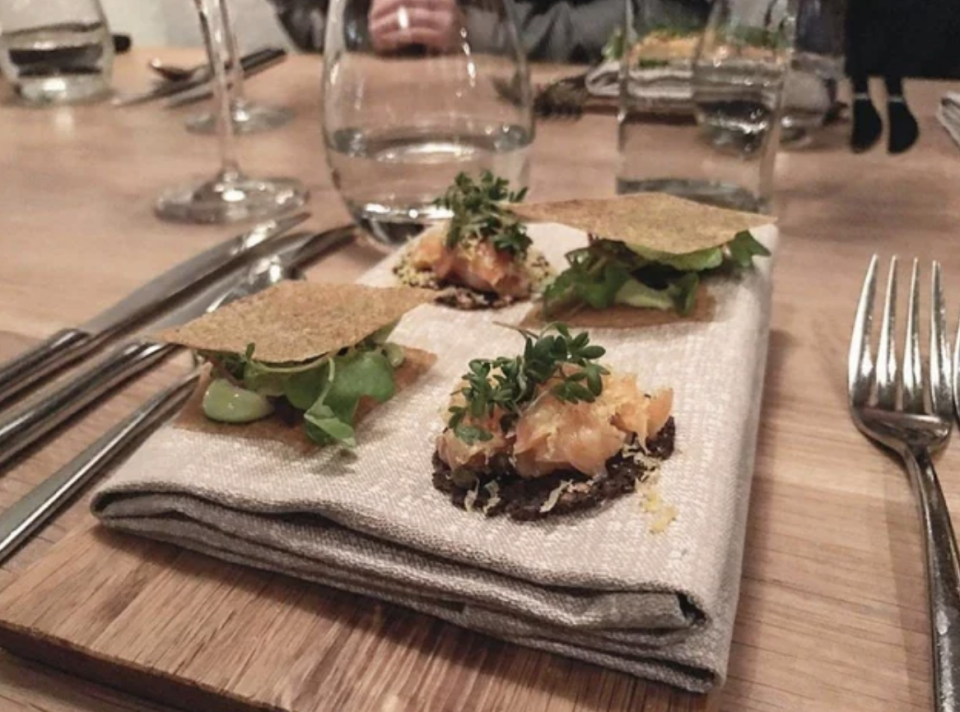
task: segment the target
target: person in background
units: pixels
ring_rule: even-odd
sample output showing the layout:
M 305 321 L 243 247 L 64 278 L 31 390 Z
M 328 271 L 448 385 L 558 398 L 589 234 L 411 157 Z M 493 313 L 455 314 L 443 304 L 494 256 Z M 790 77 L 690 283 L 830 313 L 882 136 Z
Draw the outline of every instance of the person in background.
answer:
M 589 63 L 599 59 L 603 47 L 614 30 L 622 25 L 624 17 L 624 0 L 517 0 L 516 5 L 521 41 L 530 59 L 550 61 Z M 367 19 L 374 48 L 380 51 L 389 51 L 410 44 L 417 44 L 439 50 L 449 47 L 459 26 L 455 0 L 371 0 Z M 328 0 L 270 0 L 276 6 L 279 19 L 294 43 L 303 50 L 322 51 L 325 18 Z M 698 3 L 706 4 L 706 0 L 692 0 Z

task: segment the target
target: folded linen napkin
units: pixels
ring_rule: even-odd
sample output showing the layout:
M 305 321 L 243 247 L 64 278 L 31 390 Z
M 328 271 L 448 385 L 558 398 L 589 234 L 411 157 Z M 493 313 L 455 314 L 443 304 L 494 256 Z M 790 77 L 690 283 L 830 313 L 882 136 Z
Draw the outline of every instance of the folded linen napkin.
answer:
M 693 113 L 692 96 L 693 92 L 691 63 L 687 62 L 673 62 L 670 66 L 651 68 L 635 68 L 630 70 L 630 93 L 633 98 L 643 102 L 652 111 L 663 111 L 673 113 Z M 585 86 L 592 96 L 600 98 L 617 99 L 620 92 L 620 60 L 604 61 L 589 71 L 585 79 Z
M 373 411 L 358 430 L 360 444 L 353 454 L 327 448 L 307 454 L 283 443 L 255 441 L 170 426 L 153 435 L 96 493 L 92 510 L 106 526 L 167 541 L 230 561 L 276 571 L 383 599 L 522 645 L 548 650 L 696 691 L 705 691 L 724 678 L 734 620 L 767 342 L 771 260 L 758 260 L 758 270 L 711 287 L 717 302 L 714 320 L 628 330 L 591 329 L 594 341 L 608 347 L 606 361 L 617 369 L 638 372 L 643 388 L 674 387 L 678 452 L 662 466 L 659 495 L 678 509 L 677 519 L 657 534 L 637 497 L 624 497 L 597 511 L 527 523 L 458 510 L 432 484 L 432 455 L 449 394 L 471 357 L 516 354 L 522 343 L 517 334 L 493 322 L 520 322 L 527 304 L 496 312 L 458 312 L 429 304 L 405 316 L 395 333 L 395 340 L 435 352 L 439 360 L 423 380 Z M 556 266 L 566 251 L 584 244 L 584 234 L 557 226 L 532 226 L 534 242 Z M 374 286 L 393 283 L 391 259 L 362 280 Z M 777 231 L 764 227 L 759 237 L 774 248 Z
M 938 118 L 940 122 L 956 144 L 960 147 L 960 93 L 956 92 L 948 92 L 941 98 L 941 102 L 938 111 Z

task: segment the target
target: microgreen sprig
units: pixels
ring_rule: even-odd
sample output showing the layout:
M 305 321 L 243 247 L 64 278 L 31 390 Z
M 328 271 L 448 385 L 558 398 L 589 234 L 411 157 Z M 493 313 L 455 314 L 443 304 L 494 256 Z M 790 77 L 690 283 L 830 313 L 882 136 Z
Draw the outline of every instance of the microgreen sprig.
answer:
M 479 182 L 475 182 L 466 173 L 460 173 L 446 193 L 435 201 L 435 205 L 453 212 L 445 244 L 452 248 L 465 239 L 473 237 L 483 240 L 490 240 L 495 249 L 520 257 L 525 256 L 531 244 L 531 240 L 527 234 L 524 226 L 502 207 L 501 202 L 521 202 L 526 194 L 526 188 L 513 192 L 509 190 L 507 180 L 493 175 L 489 170 L 481 175 Z
M 499 425 L 503 433 L 513 428 L 523 408 L 533 402 L 541 393 L 540 387 L 553 379 L 557 381 L 550 386 L 549 393 L 559 400 L 567 403 L 592 402 L 603 392 L 602 376 L 610 373 L 596 361 L 605 355 L 605 348 L 590 343 L 588 332 L 571 335 L 567 325 L 550 324 L 538 333 L 518 328 L 525 341 L 523 353 L 518 356 L 493 359 L 474 359 L 469 364 L 469 371 L 462 377 L 466 384 L 458 392 L 464 396 L 464 405 L 450 406 L 448 425 L 460 439 L 469 444 L 490 440 L 494 434 L 475 423 L 487 419 L 499 410 L 501 414 Z

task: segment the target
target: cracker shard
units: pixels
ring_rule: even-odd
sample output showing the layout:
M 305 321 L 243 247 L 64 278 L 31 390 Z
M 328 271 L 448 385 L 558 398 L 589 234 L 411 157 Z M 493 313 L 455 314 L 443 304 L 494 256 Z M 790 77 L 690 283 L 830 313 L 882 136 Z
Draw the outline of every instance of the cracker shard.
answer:
M 255 344 L 255 356 L 260 362 L 279 363 L 304 361 L 353 345 L 422 304 L 433 301 L 437 295 L 433 291 L 406 287 L 376 288 L 353 284 L 332 284 L 289 281 L 232 303 L 184 325 L 155 335 L 156 340 L 177 344 L 196 350 L 235 353 L 243 353 L 249 344 Z
M 608 199 L 586 199 L 510 205 L 510 210 L 521 219 L 532 222 L 549 222 L 563 224 L 603 239 L 618 241 L 669 254 L 685 254 L 726 244 L 740 231 L 749 230 L 776 222 L 771 216 L 728 210 L 661 193 L 637 193 Z

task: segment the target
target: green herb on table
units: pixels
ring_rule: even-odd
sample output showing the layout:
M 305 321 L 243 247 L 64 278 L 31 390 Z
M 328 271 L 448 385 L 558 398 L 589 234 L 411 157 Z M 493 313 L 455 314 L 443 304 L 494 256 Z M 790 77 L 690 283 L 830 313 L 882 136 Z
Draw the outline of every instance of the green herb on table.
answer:
M 474 359 L 469 364 L 469 372 L 463 376 L 464 386 L 458 392 L 464 397 L 464 404 L 450 407 L 448 425 L 460 439 L 469 444 L 489 440 L 494 436 L 488 429 L 480 425 L 496 413 L 501 413 L 498 425 L 504 434 L 513 429 L 522 411 L 543 392 L 542 386 L 554 380 L 548 391 L 559 400 L 570 403 L 591 402 L 603 392 L 602 376 L 609 372 L 596 361 L 605 355 L 605 348 L 591 343 L 585 331 L 574 336 L 564 324 L 547 325 L 539 334 L 519 328 L 525 342 L 523 353 L 515 357 L 502 357 L 495 359 Z
M 367 397 L 379 403 L 389 400 L 395 393 L 394 371 L 403 363 L 403 349 L 387 340 L 393 326 L 375 332 L 357 345 L 306 362 L 279 364 L 258 361 L 255 357 L 256 346 L 251 343 L 244 354 L 226 354 L 214 352 L 200 352 L 213 366 L 213 379 L 204 397 L 203 406 L 205 414 L 212 420 L 235 423 L 251 422 L 269 416 L 280 403 L 302 415 L 307 436 L 319 445 L 339 444 L 349 447 L 355 447 L 354 419 L 361 399 Z
M 508 181 L 485 170 L 478 183 L 465 173 L 460 173 L 446 193 L 435 201 L 436 206 L 452 211 L 452 215 L 446 239 L 446 245 L 451 248 L 462 242 L 472 239 L 491 241 L 495 249 L 509 253 L 519 258 L 525 257 L 531 244 L 524 225 L 503 208 L 503 202 L 515 203 L 522 202 L 528 190 L 510 191 Z
M 686 254 L 674 255 L 620 242 L 595 238 L 588 247 L 572 251 L 566 255 L 569 267 L 558 275 L 543 291 L 544 310 L 547 315 L 557 315 L 567 310 L 583 306 L 598 310 L 607 309 L 617 304 L 675 312 L 681 315 L 689 315 L 695 306 L 697 289 L 702 274 L 731 269 L 750 269 L 754 256 L 769 256 L 769 251 L 748 232 L 743 230 L 725 245 Z

